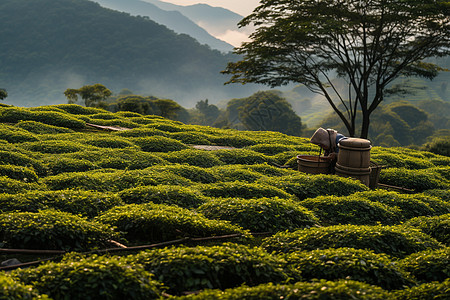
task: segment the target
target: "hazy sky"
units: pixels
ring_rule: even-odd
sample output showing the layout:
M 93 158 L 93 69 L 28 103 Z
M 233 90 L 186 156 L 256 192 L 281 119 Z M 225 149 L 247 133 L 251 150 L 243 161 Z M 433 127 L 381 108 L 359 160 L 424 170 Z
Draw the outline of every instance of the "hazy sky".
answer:
M 159 0 L 162 1 L 167 2 L 179 5 L 190 5 L 199 3 L 203 3 L 207 4 L 211 6 L 219 7 L 223 7 L 240 14 L 240 15 L 245 16 L 249 15 L 253 10 L 255 8 L 259 5 L 259 0 Z

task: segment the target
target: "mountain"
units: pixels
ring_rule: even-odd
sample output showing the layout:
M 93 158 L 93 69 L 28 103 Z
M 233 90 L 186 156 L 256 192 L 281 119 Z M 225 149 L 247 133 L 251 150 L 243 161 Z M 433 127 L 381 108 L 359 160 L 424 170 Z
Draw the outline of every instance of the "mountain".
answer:
M 158 23 L 164 25 L 178 33 L 183 33 L 191 36 L 197 40 L 202 44 L 208 44 L 211 48 L 219 50 L 223 52 L 228 52 L 233 50 L 233 46 L 210 35 L 206 30 L 199 26 L 179 11 L 175 10 L 165 10 L 151 3 L 138 0 L 91 0 L 98 3 L 104 7 L 128 13 L 135 16 L 145 16 Z
M 0 88 L 5 88 L 9 95 L 5 102 L 16 105 L 31 106 L 66 102 L 63 92 L 68 88 L 78 88 L 87 84 L 101 83 L 116 93 L 125 88 L 137 93 L 172 99 L 184 106 L 191 106 L 201 99 L 209 99 L 211 103 L 225 99 L 248 96 L 256 90 L 255 86 L 222 85 L 229 78 L 219 73 L 226 67 L 227 62 L 236 60 L 235 55 L 222 53 L 200 43 L 189 36 L 177 34 L 166 27 L 144 17 L 133 17 L 128 14 L 104 8 L 97 3 L 85 0 L 1 0 L 0 5 L 0 15 L 2 22 L 0 29 Z

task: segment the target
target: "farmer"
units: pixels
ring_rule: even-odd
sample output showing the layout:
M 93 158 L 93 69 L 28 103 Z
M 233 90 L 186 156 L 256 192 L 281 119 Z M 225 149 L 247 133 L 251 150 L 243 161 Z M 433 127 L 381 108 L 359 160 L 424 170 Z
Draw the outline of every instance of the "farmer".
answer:
M 334 167 L 336 163 L 339 150 L 338 143 L 342 140 L 347 138 L 345 136 L 332 129 L 328 129 L 318 128 L 313 135 L 310 140 L 310 142 L 319 146 L 324 150 L 324 158 L 331 161 L 332 174 L 334 172 Z

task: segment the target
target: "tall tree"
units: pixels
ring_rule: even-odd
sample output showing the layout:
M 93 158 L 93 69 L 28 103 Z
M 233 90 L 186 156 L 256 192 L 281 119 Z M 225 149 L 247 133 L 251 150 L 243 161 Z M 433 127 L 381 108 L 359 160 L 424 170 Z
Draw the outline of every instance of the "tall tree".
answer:
M 79 95 L 85 102 L 85 106 L 90 107 L 88 106 L 93 106 L 112 95 L 112 92 L 103 85 L 101 84 L 95 84 L 93 85 L 88 85 L 84 86 L 79 89 L 68 89 L 63 93 L 67 98 L 69 103 L 77 103 Z
M 273 87 L 287 84 L 291 82 L 302 83 L 312 91 L 323 95 L 345 125 L 350 136 L 355 136 L 357 132 L 356 123 L 357 117 L 361 118 L 360 137 L 367 138 L 369 130 L 370 116 L 382 101 L 392 82 L 401 75 L 412 76 L 420 76 L 431 79 L 435 77 L 441 69 L 436 65 L 424 62 L 425 58 L 446 56 L 450 54 L 450 6 L 448 0 L 261 0 L 261 5 L 239 23 L 240 27 L 254 24 L 257 28 L 251 36 L 251 40 L 234 51 L 244 57 L 241 61 L 229 63 L 224 73 L 233 75 L 228 83 L 261 83 Z
M 0 100 L 4 100 L 8 95 L 6 90 L 1 88 L 0 89 Z

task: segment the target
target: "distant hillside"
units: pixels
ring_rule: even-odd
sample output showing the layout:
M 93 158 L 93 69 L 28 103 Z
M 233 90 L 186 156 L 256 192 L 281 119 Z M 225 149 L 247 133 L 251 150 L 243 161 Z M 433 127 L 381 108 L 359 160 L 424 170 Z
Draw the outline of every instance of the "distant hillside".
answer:
M 0 60 L 2 64 L 0 71 L 0 87 L 7 89 L 9 95 L 6 103 L 27 106 L 66 102 L 62 92 L 68 88 L 78 88 L 85 84 L 102 83 L 116 93 L 125 87 L 136 93 L 172 98 L 184 106 L 195 104 L 198 100 L 208 98 L 211 102 L 223 99 L 246 96 L 252 93 L 255 89 L 249 86 L 223 86 L 227 78 L 219 73 L 229 61 L 237 59 L 230 54 L 225 55 L 199 43 L 188 35 L 179 35 L 163 26 L 143 17 L 133 17 L 128 14 L 102 8 L 99 4 L 85 0 L 1 0 L 0 5 L 0 13 L 2 20 L 0 31 Z
M 210 35 L 206 30 L 199 26 L 183 14 L 175 10 L 164 10 L 153 4 L 148 2 L 137 0 L 91 0 L 98 3 L 104 7 L 128 13 L 135 16 L 146 16 L 158 23 L 164 25 L 178 33 L 182 33 L 190 35 L 201 43 L 209 45 L 211 48 L 219 50 L 223 52 L 229 52 L 233 50 L 233 46 Z

